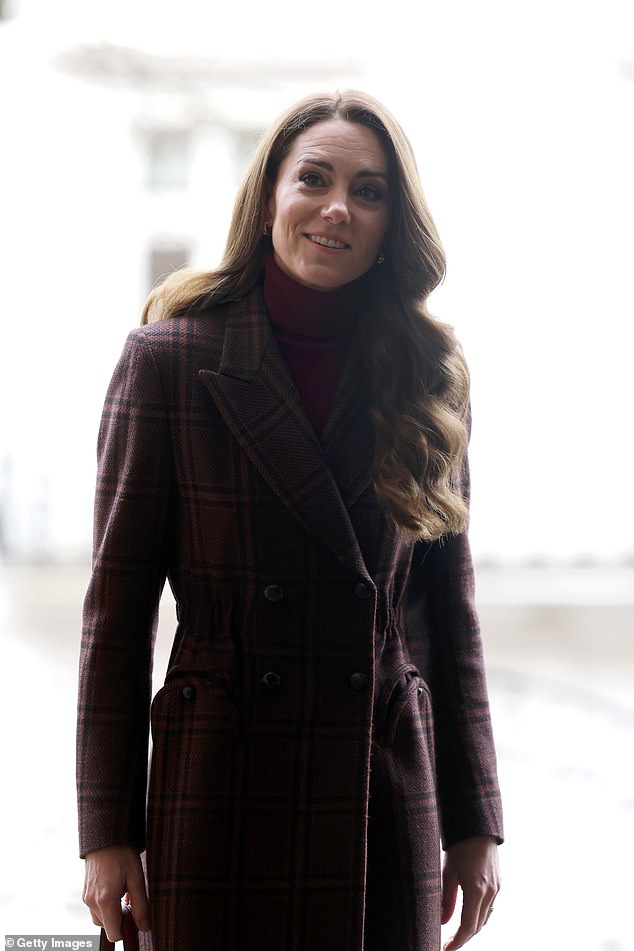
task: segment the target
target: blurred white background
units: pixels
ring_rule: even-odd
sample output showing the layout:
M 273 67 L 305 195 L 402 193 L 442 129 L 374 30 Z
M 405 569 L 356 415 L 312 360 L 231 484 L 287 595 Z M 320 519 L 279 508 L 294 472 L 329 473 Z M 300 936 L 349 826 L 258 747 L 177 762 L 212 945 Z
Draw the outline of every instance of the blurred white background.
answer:
M 4 651 L 2 700 L 10 781 L 5 780 L 0 920 L 6 932 L 88 933 L 90 922 L 79 901 L 82 867 L 76 858 L 73 789 L 73 715 L 80 606 L 88 572 L 96 434 L 105 388 L 128 330 L 135 324 L 153 280 L 183 262 L 212 267 L 220 258 L 236 185 L 258 134 L 290 101 L 313 89 L 359 86 L 383 100 L 401 121 L 415 148 L 426 194 L 448 255 L 448 278 L 432 299 L 433 311 L 456 327 L 472 369 L 474 406 L 472 543 L 476 557 L 508 829 L 502 856 L 506 882 L 492 922 L 472 947 L 617 951 L 634 948 L 628 915 L 634 823 L 632 647 L 634 608 L 634 519 L 632 413 L 634 214 L 634 7 L 629 0 L 539 0 L 523 7 L 496 0 L 320 6 L 281 2 L 213 6 L 192 0 L 0 0 L 0 298 L 3 325 L 0 352 L 0 621 Z M 166 603 L 159 648 L 159 678 L 170 634 L 172 605 Z

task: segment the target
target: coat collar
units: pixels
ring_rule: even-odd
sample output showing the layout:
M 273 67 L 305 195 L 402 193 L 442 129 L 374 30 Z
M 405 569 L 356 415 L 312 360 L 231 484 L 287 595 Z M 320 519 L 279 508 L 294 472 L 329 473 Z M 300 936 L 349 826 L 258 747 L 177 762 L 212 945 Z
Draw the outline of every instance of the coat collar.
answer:
M 353 354 L 350 358 L 330 417 L 320 440 L 306 418 L 301 400 L 290 376 L 266 315 L 260 289 L 256 288 L 244 300 L 228 306 L 219 370 L 199 370 L 200 375 L 228 426 L 260 473 L 289 510 L 309 532 L 359 575 L 367 578 L 367 572 L 348 511 L 371 481 L 373 434 L 371 423 L 364 412 L 361 395 L 362 373 Z

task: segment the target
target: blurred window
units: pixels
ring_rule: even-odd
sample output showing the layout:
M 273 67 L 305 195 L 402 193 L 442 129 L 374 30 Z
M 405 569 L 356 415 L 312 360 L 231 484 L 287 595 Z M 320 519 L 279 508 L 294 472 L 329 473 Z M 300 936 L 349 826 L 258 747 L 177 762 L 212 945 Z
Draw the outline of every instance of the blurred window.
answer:
M 250 130 L 233 130 L 231 134 L 231 139 L 234 165 L 236 180 L 241 181 L 248 165 L 259 142 L 262 135 L 262 131 Z
M 190 170 L 191 140 L 190 134 L 187 130 L 171 129 L 164 129 L 151 131 L 147 136 L 148 184 L 151 189 L 158 190 L 172 189 L 177 190 L 183 190 L 187 188 Z
M 9 18 L 16 15 L 19 11 L 19 5 L 18 0 L 0 0 L 0 20 Z

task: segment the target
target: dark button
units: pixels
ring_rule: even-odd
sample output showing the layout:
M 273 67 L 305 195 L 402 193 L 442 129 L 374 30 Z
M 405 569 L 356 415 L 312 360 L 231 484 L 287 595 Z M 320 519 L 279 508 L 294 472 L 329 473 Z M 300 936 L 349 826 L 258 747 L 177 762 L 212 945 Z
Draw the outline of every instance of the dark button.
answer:
M 272 602 L 276 602 L 282 599 L 283 595 L 283 590 L 281 586 L 274 584 L 272 584 L 267 586 L 264 590 L 264 597 L 268 600 Z
M 369 599 L 372 595 L 372 588 L 367 584 L 363 582 L 358 582 L 354 588 L 354 593 L 357 598 L 363 600 Z
M 275 672 L 269 671 L 263 677 L 263 682 L 266 687 L 271 690 L 275 690 L 279 688 L 281 684 L 281 678 L 279 674 Z
M 360 672 L 356 672 L 351 675 L 350 680 L 350 686 L 355 690 L 360 692 L 366 689 L 368 685 L 368 677 L 364 673 Z
M 195 695 L 195 690 L 193 686 L 185 686 L 182 690 L 182 695 L 185 699 L 189 701 L 194 699 Z

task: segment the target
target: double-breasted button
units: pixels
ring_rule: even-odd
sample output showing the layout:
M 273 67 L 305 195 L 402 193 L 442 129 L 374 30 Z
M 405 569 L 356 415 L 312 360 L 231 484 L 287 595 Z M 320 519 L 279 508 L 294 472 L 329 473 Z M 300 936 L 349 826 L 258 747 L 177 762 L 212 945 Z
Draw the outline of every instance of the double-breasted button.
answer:
M 361 600 L 365 600 L 369 599 L 372 595 L 372 588 L 367 583 L 363 582 L 356 582 L 354 589 L 354 593 L 357 598 Z
M 281 684 L 281 678 L 279 674 L 273 671 L 269 671 L 264 674 L 262 681 L 266 687 L 270 690 L 275 690 L 279 688 Z
M 190 701 L 194 699 L 195 695 L 195 690 L 193 686 L 189 685 L 182 688 L 182 695 L 186 700 Z
M 361 672 L 354 672 L 350 678 L 350 687 L 356 691 L 360 692 L 366 689 L 369 683 L 367 675 Z
M 276 584 L 271 584 L 266 586 L 264 590 L 264 596 L 267 600 L 272 602 L 276 602 L 282 599 L 283 595 L 283 591 L 282 587 Z

